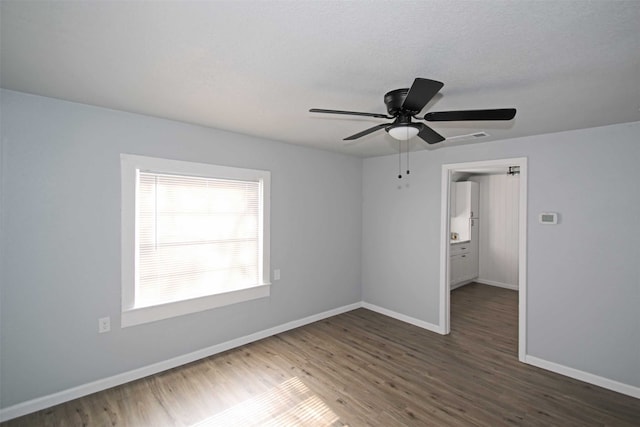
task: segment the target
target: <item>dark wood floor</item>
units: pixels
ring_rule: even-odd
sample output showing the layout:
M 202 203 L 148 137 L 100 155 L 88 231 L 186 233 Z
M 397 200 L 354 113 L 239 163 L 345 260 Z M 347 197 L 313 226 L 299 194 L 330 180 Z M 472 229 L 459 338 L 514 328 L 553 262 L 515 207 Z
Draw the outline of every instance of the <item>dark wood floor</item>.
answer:
M 473 283 L 452 292 L 451 335 L 441 336 L 364 309 L 360 309 L 290 331 L 178 368 L 9 421 L 1 426 L 265 426 L 301 425 L 308 426 L 436 426 L 461 425 L 497 426 L 506 425 L 547 426 L 640 426 L 640 400 L 619 394 L 520 363 L 517 359 L 517 292 Z

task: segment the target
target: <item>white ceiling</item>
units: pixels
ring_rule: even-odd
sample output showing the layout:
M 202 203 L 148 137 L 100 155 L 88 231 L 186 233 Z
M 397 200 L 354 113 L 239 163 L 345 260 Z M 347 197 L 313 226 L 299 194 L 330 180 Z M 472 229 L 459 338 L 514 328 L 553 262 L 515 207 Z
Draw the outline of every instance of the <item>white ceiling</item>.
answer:
M 482 130 L 490 134 L 480 142 L 640 120 L 640 1 L 352 1 L 78 2 L 1 1 L 0 84 L 3 88 L 204 125 L 230 131 L 366 157 L 394 153 L 398 143 L 383 131 L 346 144 L 342 138 L 384 121 L 379 119 L 311 114 L 309 107 L 385 113 L 383 95 L 391 90 L 410 86 L 416 76 L 442 81 L 446 85 L 424 111 L 517 107 L 517 117 L 510 122 L 433 123 L 432 127 L 448 138 Z M 430 148 L 414 137 L 414 149 Z M 447 141 L 439 146 L 471 143 Z

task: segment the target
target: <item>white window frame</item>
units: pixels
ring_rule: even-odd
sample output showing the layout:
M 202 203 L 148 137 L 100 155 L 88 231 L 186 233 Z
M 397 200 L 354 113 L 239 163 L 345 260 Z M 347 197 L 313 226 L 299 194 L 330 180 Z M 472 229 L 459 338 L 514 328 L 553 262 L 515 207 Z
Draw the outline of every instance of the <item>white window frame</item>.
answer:
M 266 171 L 190 162 L 127 154 L 121 154 L 121 275 L 122 296 L 121 303 L 121 328 L 169 318 L 269 296 L 270 290 L 270 172 Z M 145 171 L 199 177 L 259 181 L 262 185 L 262 202 L 261 206 L 262 230 L 261 265 L 259 269 L 262 277 L 257 286 L 207 296 L 146 307 L 135 308 L 136 240 L 136 196 L 137 176 L 139 171 Z

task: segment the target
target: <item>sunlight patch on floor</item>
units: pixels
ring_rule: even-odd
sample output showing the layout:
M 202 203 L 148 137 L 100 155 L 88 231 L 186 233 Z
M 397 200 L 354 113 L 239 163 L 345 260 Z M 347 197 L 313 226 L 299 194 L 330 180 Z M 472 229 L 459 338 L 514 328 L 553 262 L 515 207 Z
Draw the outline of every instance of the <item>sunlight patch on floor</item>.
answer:
M 297 377 L 294 377 L 263 393 L 192 425 L 191 427 L 232 426 L 345 426 L 334 412 Z

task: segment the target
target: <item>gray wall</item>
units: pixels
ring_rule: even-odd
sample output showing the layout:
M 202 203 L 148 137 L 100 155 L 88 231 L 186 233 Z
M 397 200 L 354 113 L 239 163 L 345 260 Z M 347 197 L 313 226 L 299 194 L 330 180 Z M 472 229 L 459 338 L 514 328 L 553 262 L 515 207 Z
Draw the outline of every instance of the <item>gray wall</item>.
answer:
M 634 386 L 640 386 L 640 193 L 640 122 L 612 126 L 419 152 L 412 154 L 410 179 L 397 180 L 397 156 L 365 159 L 363 174 L 363 301 L 437 325 L 439 313 L 440 205 L 441 172 L 442 164 L 528 156 L 528 320 L 527 351 L 529 355 Z M 546 211 L 559 212 L 560 225 L 544 226 L 537 223 L 537 214 Z
M 2 90 L 2 229 L 0 398 L 2 408 L 207 347 L 361 300 L 361 159 L 191 125 Z M 120 298 L 120 157 L 122 152 L 175 159 L 270 170 L 272 174 L 271 249 L 272 268 L 281 268 L 283 278 L 272 286 L 271 297 L 124 329 L 119 328 Z M 112 332 L 98 335 L 97 318 L 111 315 Z
M 0 289 L 0 407 L 5 407 L 187 353 L 320 312 L 362 300 L 432 324 L 438 323 L 441 164 L 524 156 L 529 157 L 528 294 L 528 354 L 635 386 L 640 386 L 640 217 L 640 167 L 640 123 L 629 124 L 412 153 L 410 179 L 397 180 L 397 157 L 359 159 L 196 126 L 2 90 L 1 213 L 2 217 Z M 270 170 L 272 174 L 272 267 L 282 269 L 282 280 L 272 285 L 272 297 L 120 330 L 120 183 L 119 156 L 121 152 Z M 537 212 L 559 211 L 561 224 L 555 227 L 537 225 Z M 97 334 L 97 318 L 111 315 L 113 332 Z

